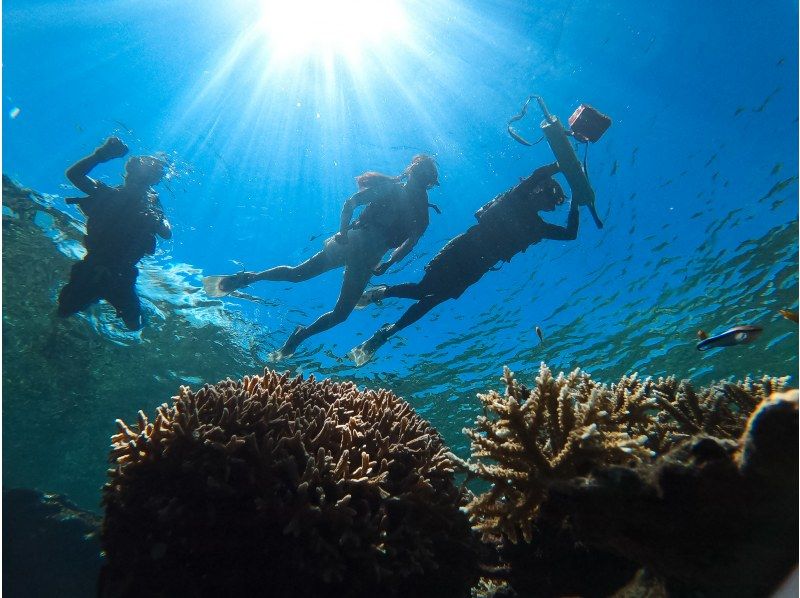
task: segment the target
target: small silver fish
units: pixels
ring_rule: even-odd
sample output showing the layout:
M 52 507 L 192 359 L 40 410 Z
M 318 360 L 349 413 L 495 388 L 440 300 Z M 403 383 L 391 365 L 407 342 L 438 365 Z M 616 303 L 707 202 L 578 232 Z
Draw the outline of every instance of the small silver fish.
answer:
M 756 326 L 738 326 L 728 330 L 723 333 L 705 339 L 697 344 L 697 350 L 704 351 L 713 348 L 725 347 L 750 343 L 759 337 L 763 331 L 763 328 Z

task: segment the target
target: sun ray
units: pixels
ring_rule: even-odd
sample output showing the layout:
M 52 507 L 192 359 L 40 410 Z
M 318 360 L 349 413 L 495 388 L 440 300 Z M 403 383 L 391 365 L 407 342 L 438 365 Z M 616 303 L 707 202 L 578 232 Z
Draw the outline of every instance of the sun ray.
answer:
M 226 176 L 232 194 L 245 187 L 252 196 L 252 181 L 258 181 L 261 195 L 249 199 L 265 209 L 298 209 L 282 204 L 309 195 L 302 189 L 318 188 L 325 197 L 314 204 L 326 214 L 335 214 L 343 197 L 352 192 L 352 177 L 369 168 L 397 174 L 415 153 L 430 153 L 445 161 L 441 179 L 447 183 L 452 168 L 447 167 L 473 158 L 480 145 L 458 139 L 455 131 L 500 132 L 497 113 L 490 108 L 510 93 L 514 97 L 529 92 L 508 89 L 501 72 L 475 77 L 484 65 L 467 63 L 457 49 L 473 43 L 492 45 L 498 37 L 511 58 L 515 49 L 535 42 L 518 38 L 455 0 L 446 0 L 434 6 L 417 0 L 370 3 L 390 8 L 383 22 L 365 3 L 331 3 L 339 12 L 333 16 L 328 8 L 320 9 L 320 20 L 300 19 L 297 12 L 267 6 L 262 2 L 234 0 L 231 10 L 239 12 L 242 24 L 225 49 L 208 58 L 202 76 L 175 105 L 183 107 L 168 124 L 165 141 L 183 139 L 183 157 L 190 163 L 215 163 L 214 172 L 201 173 L 204 178 Z M 186 149 L 186 131 L 194 131 L 195 138 Z M 327 31 L 313 33 L 324 22 L 329 24 Z M 310 12 L 314 3 L 298 2 Z M 291 25 L 298 40 L 286 35 Z

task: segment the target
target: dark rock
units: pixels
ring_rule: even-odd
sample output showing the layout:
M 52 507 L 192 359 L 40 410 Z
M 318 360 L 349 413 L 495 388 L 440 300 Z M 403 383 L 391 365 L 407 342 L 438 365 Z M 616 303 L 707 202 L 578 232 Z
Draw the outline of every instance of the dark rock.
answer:
M 588 479 L 569 481 L 551 488 L 546 506 L 574 523 L 576 537 L 590 546 L 630 558 L 662 578 L 670 596 L 768 596 L 797 564 L 798 546 L 798 421 L 796 391 L 792 397 L 776 397 L 765 401 L 753 415 L 739 444 L 708 437 L 691 437 L 658 460 L 657 464 L 632 470 L 616 467 L 597 471 Z

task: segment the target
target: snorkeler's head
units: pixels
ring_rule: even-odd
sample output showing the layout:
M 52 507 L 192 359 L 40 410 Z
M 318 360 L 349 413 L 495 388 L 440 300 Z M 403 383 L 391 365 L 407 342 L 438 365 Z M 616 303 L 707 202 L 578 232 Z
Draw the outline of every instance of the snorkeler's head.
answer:
M 564 203 L 566 196 L 562 187 L 557 181 L 550 177 L 548 177 L 538 184 L 531 192 L 534 200 L 538 205 L 538 210 L 549 211 L 553 211 L 558 206 Z
M 154 186 L 162 180 L 166 172 L 166 162 L 158 157 L 152 156 L 136 156 L 127 160 L 125 167 L 125 175 L 126 181 L 135 184 L 143 184 L 149 186 Z
M 417 181 L 428 190 L 435 186 L 439 186 L 438 175 L 438 170 L 434 159 L 427 155 L 421 154 L 413 157 L 412 161 L 406 168 L 403 173 L 404 176 Z

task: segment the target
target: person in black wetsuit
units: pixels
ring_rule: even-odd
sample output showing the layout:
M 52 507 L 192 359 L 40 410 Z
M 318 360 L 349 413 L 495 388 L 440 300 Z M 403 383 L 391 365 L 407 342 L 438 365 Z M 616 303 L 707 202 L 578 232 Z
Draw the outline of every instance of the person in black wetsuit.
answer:
M 574 240 L 577 236 L 579 217 L 577 202 L 571 202 L 567 226 L 561 227 L 546 222 L 538 215 L 539 211 L 552 211 L 566 199 L 563 189 L 552 177 L 559 171 L 558 163 L 554 163 L 538 169 L 512 189 L 496 197 L 475 214 L 478 223 L 446 244 L 425 268 L 425 274 L 420 282 L 376 287 L 365 292 L 359 302 L 359 308 L 392 297 L 416 300 L 395 324 L 385 324 L 369 339 L 351 351 L 350 355 L 359 366 L 366 362 L 390 337 L 418 320 L 436 306 L 446 300 L 458 298 L 468 287 L 476 282 L 499 261 L 509 262 L 515 255 L 544 239 L 563 240 Z
M 387 269 L 407 256 L 429 226 L 428 208 L 434 206 L 428 203 L 428 191 L 438 184 L 438 170 L 433 159 L 426 155 L 416 155 L 400 176 L 394 177 L 375 172 L 367 172 L 356 178 L 359 191 L 349 198 L 342 208 L 339 231 L 324 242 L 323 249 L 307 260 L 295 266 L 282 265 L 258 272 L 245 272 L 223 277 L 207 277 L 204 285 L 216 278 L 217 287 L 209 283 L 205 289 L 219 296 L 260 280 L 298 282 L 306 281 L 332 269 L 344 266 L 344 276 L 338 299 L 333 309 L 322 315 L 307 327 L 298 326 L 279 350 L 269 355 L 274 361 L 292 354 L 301 343 L 312 336 L 344 322 L 353 310 L 372 276 L 384 274 Z M 366 206 L 354 223 L 350 221 L 357 206 Z M 389 249 L 395 249 L 387 261 L 380 262 Z
M 88 254 L 82 260 L 72 266 L 69 282 L 62 288 L 58 298 L 58 316 L 66 317 L 83 310 L 103 298 L 114 307 L 128 329 L 139 330 L 143 325 L 141 306 L 135 287 L 138 271 L 136 265 L 144 255 L 153 254 L 156 248 L 156 235 L 168 240 L 172 233 L 157 194 L 152 187 L 164 178 L 166 162 L 153 156 L 139 156 L 128 159 L 125 165 L 124 184 L 113 188 L 88 176 L 89 172 L 99 164 L 126 155 L 128 147 L 117 137 L 110 137 L 91 154 L 75 163 L 65 172 L 69 181 L 88 196 L 80 198 L 67 198 L 68 203 L 77 204 L 87 218 L 86 233 L 83 242 Z

